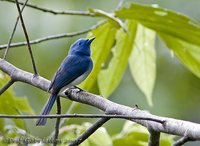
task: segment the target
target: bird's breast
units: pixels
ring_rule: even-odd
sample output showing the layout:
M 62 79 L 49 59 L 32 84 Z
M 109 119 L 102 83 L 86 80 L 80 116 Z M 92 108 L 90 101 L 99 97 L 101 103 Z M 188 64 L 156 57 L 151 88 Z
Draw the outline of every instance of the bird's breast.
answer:
M 91 64 L 87 71 L 83 74 L 77 78 L 69 84 L 69 87 L 72 86 L 78 85 L 79 84 L 87 78 L 87 77 L 90 73 L 92 69 L 93 65 Z

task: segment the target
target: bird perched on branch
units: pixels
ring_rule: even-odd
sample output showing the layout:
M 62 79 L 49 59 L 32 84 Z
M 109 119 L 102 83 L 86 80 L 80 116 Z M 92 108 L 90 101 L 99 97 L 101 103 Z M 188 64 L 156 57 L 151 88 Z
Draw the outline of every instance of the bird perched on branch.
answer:
M 90 44 L 94 39 L 95 38 L 89 39 L 83 39 L 83 38 L 78 40 L 73 44 L 71 46 L 67 56 L 63 61 L 58 70 L 55 74 L 53 78 L 49 87 L 48 91 L 52 90 L 51 95 L 45 105 L 41 113 L 41 115 L 45 115 L 49 114 L 51 109 L 52 109 L 54 103 L 58 96 L 59 92 L 65 89 L 66 88 L 72 87 L 79 84 L 83 81 L 85 80 L 92 70 L 93 66 L 93 62 L 91 58 Z M 41 126 L 46 124 L 47 120 L 47 118 L 40 118 L 36 123 L 37 126 Z

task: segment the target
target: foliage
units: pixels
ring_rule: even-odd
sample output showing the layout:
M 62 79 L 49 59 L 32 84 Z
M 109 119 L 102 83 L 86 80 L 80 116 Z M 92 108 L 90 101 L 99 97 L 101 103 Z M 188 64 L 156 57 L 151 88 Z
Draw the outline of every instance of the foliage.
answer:
M 130 34 L 126 33 L 122 30 L 119 30 L 116 35 L 116 44 L 112 49 L 112 57 L 107 68 L 101 70 L 98 76 L 98 82 L 100 93 L 106 97 L 108 97 L 114 90 L 119 84 L 120 80 L 121 82 L 122 77 L 127 65 L 128 59 L 132 49 L 132 46 L 135 35 L 136 30 L 137 26 L 135 21 L 128 21 L 127 20 L 126 25 Z
M 4 146 L 10 145 L 14 146 L 21 145 L 25 145 L 33 143 L 35 143 L 37 139 L 33 136 L 28 133 L 27 131 L 16 126 L 7 125 L 4 130 L 4 135 L 0 136 L 0 145 L 2 146 L 6 145 Z
M 89 33 L 89 36 L 96 36 L 96 41 L 92 44 L 93 52 L 97 57 L 93 57 L 96 67 L 89 78 L 85 82 L 83 87 L 90 85 L 97 81 L 100 94 L 108 98 L 118 86 L 125 70 L 128 58 L 129 58 L 129 65 L 133 78 L 141 90 L 146 96 L 149 105 L 152 105 L 152 94 L 156 77 L 156 54 L 154 46 L 155 40 L 155 33 L 162 38 L 165 43 L 175 54 L 185 66 L 197 76 L 200 77 L 200 43 L 199 39 L 200 35 L 200 26 L 193 20 L 176 12 L 154 6 L 148 6 L 136 4 L 131 4 L 130 7 L 125 8 L 115 11 L 115 17 L 126 20 L 125 21 L 128 33 L 123 28 L 119 29 L 112 23 L 109 24 L 110 21 Z M 131 22 L 135 25 L 130 29 L 126 22 Z M 108 39 L 108 31 L 112 31 L 111 26 L 114 30 L 109 35 L 113 35 Z M 97 51 L 103 54 L 97 53 L 93 50 L 99 50 Z M 114 45 L 114 35 L 116 43 Z M 138 35 L 135 37 L 136 30 Z M 149 30 L 145 27 L 151 28 Z M 132 39 L 129 41 L 129 37 Z
M 104 127 L 100 127 L 98 130 L 82 143 L 80 146 L 111 146 L 112 144 L 112 140 L 110 136 L 107 132 L 107 131 Z M 91 123 L 84 123 L 81 125 L 73 125 L 65 126 L 60 129 L 61 133 L 61 139 L 68 141 L 73 140 L 76 138 L 91 126 Z
M 113 15 L 97 9 L 90 9 L 90 12 L 94 14 L 94 16 L 99 16 L 107 18 L 108 20 L 100 26 L 88 33 L 88 37 L 96 37 L 95 41 L 92 44 L 92 56 L 94 63 L 94 69 L 88 78 L 81 85 L 81 87 L 88 91 L 93 91 L 95 86 L 98 86 L 99 93 L 106 97 L 109 97 L 119 85 L 128 64 L 129 65 L 132 76 L 139 88 L 145 95 L 149 104 L 152 105 L 152 95 L 156 78 L 156 56 L 155 43 L 156 35 L 161 38 L 166 45 L 188 69 L 198 77 L 200 77 L 200 27 L 198 23 L 187 17 L 176 12 L 154 6 L 148 6 L 136 4 L 132 4 L 129 6 L 115 11 Z M 122 145 L 129 145 L 142 146 L 147 145 L 148 137 L 148 133 L 146 129 L 134 123 L 126 122 L 122 131 L 118 134 L 114 136 L 109 135 L 105 128 L 101 127 L 81 145 L 86 146 L 111 145 L 115 146 Z M 25 97 L 16 97 L 11 87 L 6 92 L 1 95 L 0 110 L 0 114 L 21 114 L 25 113 L 32 114 L 34 113 L 27 100 Z M 65 139 L 73 139 L 85 131 L 91 124 L 85 123 L 81 125 L 70 125 L 61 128 L 61 133 L 60 138 Z M 5 120 L 0 119 L 0 131 L 4 131 L 11 137 L 15 137 L 20 136 L 19 132 L 21 128 L 26 129 L 25 124 L 23 120 L 12 120 L 17 127 L 17 130 L 13 132 L 16 127 L 5 127 Z M 165 146 L 172 145 L 173 137 L 163 134 L 161 138 L 161 146 Z M 0 76 L 0 82 L 1 88 L 9 79 L 9 77 L 1 73 Z
M 92 57 L 94 64 L 95 64 L 92 72 L 87 79 L 81 85 L 81 87 L 87 90 L 91 90 L 97 81 L 97 76 L 99 73 L 101 69 L 102 64 L 106 61 L 109 56 L 109 54 L 113 45 L 114 44 L 116 31 L 117 29 L 114 27 L 109 23 L 105 23 L 96 29 L 92 31 L 88 34 L 88 37 L 92 37 L 95 36 L 96 38 L 92 44 Z M 105 49 L 102 49 L 103 48 Z
M 124 124 L 124 126 L 121 132 L 113 137 L 113 146 L 119 146 L 123 145 L 130 146 L 147 146 L 148 144 L 148 138 L 149 134 L 146 128 L 143 127 L 135 123 L 128 121 Z M 175 137 L 170 135 L 164 134 L 161 135 L 160 144 L 162 146 L 171 146 L 173 144 L 174 140 L 172 139 Z
M 34 113 L 31 107 L 28 102 L 27 98 L 25 97 L 19 97 L 15 96 L 14 92 L 11 86 L 10 88 L 5 91 L 1 96 L 0 109 L 0 114 L 15 115 L 20 115 L 24 113 L 29 114 L 34 114 Z M 1 72 L 0 73 L 0 81 L 1 79 L 0 85 L 1 87 L 6 84 L 9 80 L 9 77 Z M 21 128 L 25 129 L 25 124 L 23 120 L 21 119 L 12 119 L 12 120 L 16 125 L 17 126 Z M 8 121 L 5 119 L 0 119 L 0 131 L 2 132 L 4 131 L 5 121 Z
M 155 32 L 139 24 L 133 50 L 132 51 L 129 61 L 130 70 L 135 81 L 139 87 L 143 92 L 146 95 L 149 105 L 152 105 L 152 93 L 155 81 L 156 75 L 156 58 L 155 45 Z
M 148 145 L 148 132 L 146 128 L 139 125 L 130 121 L 126 122 L 125 122 L 124 126 L 121 132 L 118 134 L 114 136 L 110 136 L 104 127 L 99 128 L 99 129 L 86 140 L 80 145 L 83 146 L 119 146 L 123 145 L 130 146 L 144 146 Z M 81 125 L 72 125 L 66 126 L 61 129 L 61 139 L 66 140 L 66 141 L 77 137 L 87 129 L 91 124 L 89 123 L 85 123 Z M 171 146 L 174 141 L 173 138 L 175 137 L 166 134 L 162 134 L 161 137 L 161 146 Z

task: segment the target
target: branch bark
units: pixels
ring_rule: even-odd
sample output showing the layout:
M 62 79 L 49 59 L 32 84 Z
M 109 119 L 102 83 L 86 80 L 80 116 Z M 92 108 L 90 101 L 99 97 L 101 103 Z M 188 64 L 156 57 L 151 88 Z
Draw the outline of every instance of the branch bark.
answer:
M 15 81 L 12 79 L 10 79 L 0 90 L 0 95 L 6 91 Z
M 165 121 L 163 125 L 157 122 L 145 120 L 141 120 L 131 119 L 131 120 L 148 128 L 158 132 L 162 132 L 175 135 L 184 137 L 186 136 L 191 139 L 196 140 L 200 140 L 200 124 L 194 123 L 187 121 L 170 118 L 158 116 L 152 114 L 137 108 L 133 108 L 119 104 L 113 102 L 106 99 L 101 96 L 86 92 L 79 92 L 79 90 L 75 89 L 69 89 L 64 93 L 66 94 L 62 93 L 59 95 L 65 98 L 69 97 L 69 99 L 75 101 L 96 107 L 96 108 L 100 109 L 106 113 L 109 114 L 123 115 L 150 118 Z M 11 78 L 15 79 L 17 81 L 24 82 L 41 89 L 45 91 L 47 90 L 50 83 L 48 80 L 40 76 L 34 76 L 34 74 L 24 71 L 14 66 L 6 61 L 2 59 L 0 59 L 0 69 L 4 72 L 11 76 Z
M 165 124 L 161 124 L 150 121 L 146 121 L 136 120 L 133 119 L 131 120 L 146 127 L 158 132 L 162 132 L 175 135 L 181 136 L 185 136 L 185 132 L 187 131 L 187 136 L 193 139 L 200 140 L 200 124 L 198 124 L 182 120 L 178 120 L 176 119 L 158 116 L 151 114 L 146 111 L 141 110 L 136 108 L 134 109 L 130 107 L 115 103 L 104 98 L 98 95 L 93 94 L 85 92 L 78 92 L 75 90 L 68 89 L 66 92 L 67 95 L 71 100 L 79 102 L 93 106 L 100 109 L 105 112 L 110 114 L 123 115 L 130 115 L 146 117 L 155 119 L 159 119 L 166 122 L 163 123 Z
M 151 129 L 148 129 L 150 136 L 149 134 L 148 146 L 159 146 L 160 144 L 160 132 L 155 131 Z
M 174 143 L 173 146 L 181 146 L 187 142 L 190 141 L 195 141 L 191 139 L 186 136 L 183 137 L 178 140 L 176 140 L 178 141 Z

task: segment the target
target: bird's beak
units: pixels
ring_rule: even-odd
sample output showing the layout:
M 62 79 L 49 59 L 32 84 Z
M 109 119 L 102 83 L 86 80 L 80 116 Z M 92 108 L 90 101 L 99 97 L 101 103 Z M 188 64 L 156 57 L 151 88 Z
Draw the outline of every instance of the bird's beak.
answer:
M 91 42 L 96 38 L 94 37 L 90 39 L 88 39 L 88 43 L 91 44 Z

